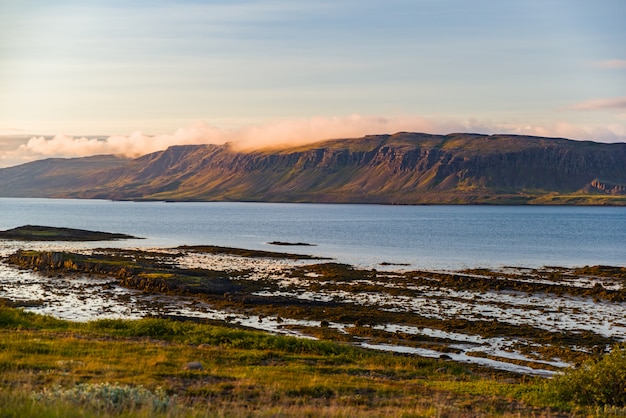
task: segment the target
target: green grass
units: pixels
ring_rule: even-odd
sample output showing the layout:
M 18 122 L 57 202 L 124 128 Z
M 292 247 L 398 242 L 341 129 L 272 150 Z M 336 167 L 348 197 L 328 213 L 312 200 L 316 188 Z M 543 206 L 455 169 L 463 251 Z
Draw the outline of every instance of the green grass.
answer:
M 68 322 L 0 306 L 0 417 L 152 417 L 257 416 L 451 416 L 557 416 L 560 410 L 572 416 L 617 416 L 623 409 L 607 397 L 596 396 L 587 401 L 570 394 L 581 393 L 576 381 L 598 387 L 625 375 L 623 350 L 595 364 L 549 382 L 511 375 L 452 362 L 366 350 L 331 342 L 300 339 L 206 324 L 159 319 L 125 320 L 102 320 L 83 323 Z M 187 370 L 184 365 L 196 361 L 202 364 L 203 370 Z M 578 375 L 591 374 L 606 379 L 588 381 Z

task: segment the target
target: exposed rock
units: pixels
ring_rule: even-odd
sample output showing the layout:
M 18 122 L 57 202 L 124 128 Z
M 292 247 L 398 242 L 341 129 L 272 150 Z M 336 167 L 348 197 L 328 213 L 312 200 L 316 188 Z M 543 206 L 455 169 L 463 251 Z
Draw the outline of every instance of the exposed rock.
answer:
M 615 184 L 604 182 L 598 181 L 600 180 L 594 179 L 590 184 L 592 190 L 594 189 L 601 192 L 613 195 L 626 195 L 626 184 Z
M 203 367 L 202 365 L 199 361 L 195 361 L 184 364 L 186 365 L 182 368 L 185 370 L 196 370 L 200 371 L 205 369 Z
M 139 270 L 128 264 L 115 264 L 104 262 L 101 260 L 91 260 L 85 256 L 76 253 L 43 251 L 40 252 L 19 250 L 7 257 L 7 261 L 11 264 L 47 273 L 58 271 L 76 272 L 105 275 L 111 277 L 124 278 L 134 273 Z
M 302 242 L 290 242 L 276 241 L 272 241 L 267 243 L 270 245 L 283 246 L 314 246 L 315 244 L 306 243 Z
M 136 239 L 136 237 L 126 234 L 102 232 L 70 228 L 41 226 L 27 225 L 0 232 L 0 239 L 4 239 L 26 241 L 102 241 L 126 239 Z
M 181 271 L 165 266 L 161 266 L 156 263 L 138 263 L 126 260 L 121 260 L 105 256 L 99 257 L 95 255 L 89 256 L 68 252 L 34 251 L 25 251 L 19 250 L 7 257 L 7 263 L 51 275 L 60 272 L 94 274 L 118 279 L 118 284 L 125 287 L 146 291 L 183 294 L 211 294 L 222 295 L 227 292 L 237 291 L 238 287 L 226 275 L 219 271 L 208 270 L 192 271 Z

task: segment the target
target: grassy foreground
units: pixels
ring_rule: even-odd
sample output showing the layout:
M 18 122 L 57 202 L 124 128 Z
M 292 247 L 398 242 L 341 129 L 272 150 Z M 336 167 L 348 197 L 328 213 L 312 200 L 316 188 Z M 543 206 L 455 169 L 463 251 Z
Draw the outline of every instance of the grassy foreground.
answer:
M 331 342 L 278 336 L 217 325 L 159 319 L 126 320 L 102 320 L 85 323 L 67 322 L 1 305 L 0 313 L 0 417 L 159 417 L 252 416 L 404 416 L 408 417 L 509 416 L 626 416 L 626 351 L 617 347 L 601 361 L 585 365 L 576 371 L 551 381 L 515 376 L 445 361 L 364 350 Z

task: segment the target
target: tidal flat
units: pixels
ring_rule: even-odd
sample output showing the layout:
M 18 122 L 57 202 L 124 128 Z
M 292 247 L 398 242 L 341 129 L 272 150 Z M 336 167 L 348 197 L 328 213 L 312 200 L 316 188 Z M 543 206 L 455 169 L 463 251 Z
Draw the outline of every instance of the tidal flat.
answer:
M 347 345 L 438 359 L 524 375 L 551 376 L 607 353 L 611 347 L 626 340 L 626 321 L 623 314 L 626 307 L 626 268 L 603 266 L 572 268 L 551 267 L 528 269 L 516 267 L 454 271 L 416 271 L 403 266 L 383 266 L 379 269 L 362 269 L 330 260 L 294 254 L 210 246 L 188 246 L 165 249 L 81 248 L 77 246 L 52 247 L 42 245 L 6 251 L 0 270 L 0 297 L 13 306 L 74 321 L 109 319 L 167 318 L 179 321 L 205 322 L 306 338 L 337 341 Z

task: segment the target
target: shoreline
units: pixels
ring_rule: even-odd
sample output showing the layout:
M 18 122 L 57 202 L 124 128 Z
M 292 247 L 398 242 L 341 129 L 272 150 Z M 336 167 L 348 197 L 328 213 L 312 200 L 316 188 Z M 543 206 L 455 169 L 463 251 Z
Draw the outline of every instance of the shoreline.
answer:
M 621 315 L 625 307 L 623 283 L 626 267 L 553 268 L 539 269 L 509 268 L 497 270 L 480 269 L 452 272 L 416 271 L 384 271 L 358 268 L 344 264 L 286 253 L 269 253 L 213 246 L 188 246 L 168 249 L 136 250 L 115 248 L 52 253 L 58 254 L 56 262 L 40 255 L 46 252 L 24 251 L 20 270 L 3 263 L 0 297 L 24 304 L 27 310 L 81 321 L 102 318 L 137 318 L 149 316 L 215 320 L 227 325 L 259 329 L 278 334 L 331 340 L 359 346 L 382 347 L 415 355 L 446 358 L 514 370 L 520 373 L 548 376 L 603 352 L 606 347 L 626 340 L 626 328 Z M 20 283 L 22 293 L 17 295 L 11 283 Z

